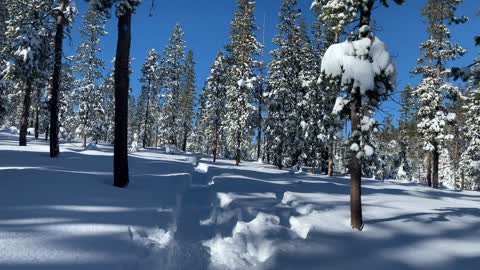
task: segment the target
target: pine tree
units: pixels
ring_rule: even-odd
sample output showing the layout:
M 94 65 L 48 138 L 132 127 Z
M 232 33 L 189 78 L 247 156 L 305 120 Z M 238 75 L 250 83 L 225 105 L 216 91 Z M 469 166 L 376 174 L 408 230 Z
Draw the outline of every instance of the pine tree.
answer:
M 61 80 L 61 86 L 59 94 L 59 130 L 62 137 L 66 139 L 73 139 L 75 136 L 75 131 L 76 127 L 74 107 L 75 105 L 74 93 L 73 90 L 75 86 L 75 79 L 72 66 L 69 62 L 65 62 L 62 67 Z
M 298 123 L 302 121 L 302 112 L 300 107 L 300 103 L 303 99 L 303 93 L 302 62 L 304 55 L 302 50 L 305 43 L 308 44 L 308 40 L 303 39 L 299 19 L 301 15 L 300 10 L 296 8 L 297 0 L 284 0 L 282 4 L 279 16 L 280 24 L 278 25 L 279 33 L 272 42 L 278 47 L 271 52 L 272 60 L 269 65 L 269 73 L 268 80 L 269 88 L 266 93 L 268 102 L 268 115 L 266 120 L 268 136 L 270 137 L 270 147 L 274 154 L 274 163 L 280 168 L 282 168 L 285 160 L 292 166 L 297 164 L 299 155 L 301 150 L 301 143 Z
M 190 135 L 192 131 L 192 123 L 194 115 L 194 108 L 195 90 L 196 86 L 195 81 L 195 63 L 193 57 L 193 51 L 189 50 L 186 57 L 183 75 L 180 92 L 179 101 L 180 131 L 179 133 L 181 137 L 177 140 L 181 142 L 181 148 L 184 153 L 187 149 L 187 142 Z
M 131 30 L 131 19 L 132 15 L 135 11 L 136 6 L 140 4 L 141 0 L 99 0 L 97 7 L 100 10 L 106 12 L 111 8 L 114 2 L 117 2 L 116 14 L 118 18 L 118 36 L 116 52 L 115 69 L 115 123 L 114 156 L 114 186 L 121 187 L 125 187 L 129 184 L 128 165 L 128 98 L 130 78 L 130 70 L 129 66 L 130 60 Z
M 375 0 L 357 1 L 357 7 L 360 14 L 359 21 L 359 34 L 357 40 L 353 41 L 348 40 L 342 43 L 333 45 L 328 48 L 322 60 L 322 71 L 327 76 L 338 79 L 343 86 L 344 96 L 338 97 L 335 103 L 334 112 L 340 113 L 344 115 L 350 114 L 352 130 L 349 143 L 351 154 L 350 162 L 351 184 L 351 192 L 350 203 L 352 228 L 362 230 L 363 224 L 361 202 L 361 190 L 362 158 L 373 157 L 375 148 L 369 140 L 374 137 L 372 133 L 376 132 L 378 124 L 373 118 L 374 109 L 380 101 L 384 100 L 396 84 L 396 68 L 382 41 L 377 37 L 373 35 L 370 29 L 371 14 Z M 349 106 L 349 110 L 345 109 Z
M 207 80 L 204 95 L 206 100 L 205 103 L 205 113 L 202 115 L 204 123 L 208 123 L 205 128 L 205 139 L 213 155 L 213 161 L 215 162 L 218 154 L 222 149 L 225 143 L 223 140 L 224 138 L 226 106 L 226 99 L 228 68 L 225 56 L 221 50 L 217 55 L 214 64 L 211 69 L 210 75 Z
M 423 147 L 427 154 L 431 163 L 427 161 L 427 182 L 434 188 L 438 188 L 438 182 L 439 162 L 440 152 L 446 141 L 452 138 L 451 134 L 447 134 L 446 124 L 454 119 L 454 115 L 448 113 L 447 109 L 444 105 L 445 97 L 455 95 L 458 90 L 450 84 L 444 80 L 448 72 L 445 65 L 451 60 L 455 60 L 458 56 L 464 55 L 465 51 L 457 44 L 450 43 L 450 31 L 448 30 L 447 23 L 454 19 L 456 8 L 461 1 L 439 0 L 429 0 L 426 7 L 422 10 L 422 14 L 427 18 L 429 38 L 427 41 L 421 44 L 420 49 L 424 52 L 423 56 L 418 59 L 419 66 L 414 69 L 414 73 L 418 74 L 422 74 L 423 78 L 421 82 L 416 88 L 414 94 L 418 99 L 420 106 L 418 112 L 419 122 L 417 126 L 418 130 L 422 137 Z M 430 176 L 430 163 L 432 167 L 432 173 Z
M 465 126 L 466 148 L 461 155 L 460 168 L 462 173 L 460 187 L 461 189 L 480 190 L 480 83 L 477 77 L 480 71 L 480 63 L 477 59 L 476 63 L 472 67 L 472 72 L 470 72 L 470 80 L 468 84 L 468 92 L 463 109 L 465 110 Z
M 114 133 L 115 111 L 115 82 L 114 78 L 115 70 L 114 64 L 115 62 L 114 58 L 111 62 L 112 66 L 111 70 L 105 78 L 100 87 L 103 98 L 104 117 L 102 126 L 103 132 L 103 140 L 106 142 L 114 143 Z
M 229 54 L 230 69 L 229 74 L 229 80 L 227 88 L 227 104 L 226 123 L 229 148 L 234 150 L 236 159 L 236 164 L 239 165 L 242 154 L 246 149 L 246 142 L 250 142 L 252 137 L 253 129 L 252 119 L 254 115 L 255 111 L 252 105 L 255 98 L 254 93 L 255 86 L 258 82 L 255 71 L 258 67 L 259 62 L 253 58 L 260 53 L 261 45 L 257 40 L 254 33 L 256 27 L 254 24 L 254 16 L 255 2 L 248 0 L 238 0 L 234 18 L 231 23 L 230 38 L 230 43 L 227 47 Z
M 180 103 L 180 87 L 183 74 L 185 45 L 184 36 L 184 32 L 178 24 L 175 27 L 174 31 L 169 39 L 169 43 L 164 50 L 161 70 L 163 79 L 163 88 L 164 100 L 161 123 L 162 123 L 161 130 L 163 139 L 169 144 L 176 145 L 178 143 L 177 139 L 180 123 L 180 118 L 178 114 L 178 110 Z
M 21 85 L 23 94 L 19 142 L 19 146 L 26 146 L 27 142 L 27 129 L 29 125 L 29 120 L 32 95 L 34 84 L 38 79 L 45 80 L 50 76 L 51 52 L 49 41 L 52 31 L 49 19 L 49 15 L 52 10 L 52 3 L 38 0 L 26 1 L 17 1 L 10 0 L 5 1 L 10 19 L 7 22 L 7 30 L 5 34 L 7 42 L 7 46 L 3 50 L 13 62 L 12 68 L 8 68 L 8 73 L 6 77 L 14 78 L 17 83 Z
M 60 0 L 57 7 L 54 8 L 56 26 L 54 42 L 54 57 L 52 81 L 52 89 L 50 103 L 50 117 L 51 115 L 50 124 L 50 157 L 56 157 L 59 153 L 59 146 L 58 137 L 59 127 L 58 123 L 59 105 L 59 95 L 61 84 L 62 61 L 63 53 L 63 42 L 65 30 L 65 27 L 71 25 L 73 21 L 73 18 L 76 14 L 76 9 L 70 0 Z
M 151 145 L 152 134 L 148 134 L 153 130 L 154 118 L 155 114 L 158 103 L 155 99 L 158 97 L 159 83 L 159 75 L 158 56 L 155 50 L 152 49 L 149 53 L 142 68 L 142 76 L 139 81 L 143 83 L 142 89 L 139 100 L 143 102 L 142 106 L 144 110 L 142 111 L 143 115 L 142 114 L 143 135 L 142 144 L 144 148 Z
M 76 82 L 76 99 L 78 100 L 77 121 L 79 128 L 79 132 L 83 140 L 83 146 L 87 146 L 87 138 L 92 135 L 94 140 L 98 140 L 100 135 L 98 130 L 101 125 L 100 121 L 104 118 L 103 102 L 98 81 L 102 76 L 102 72 L 105 67 L 104 61 L 97 56 L 100 51 L 100 38 L 106 35 L 105 28 L 106 19 L 105 15 L 97 10 L 96 6 L 98 5 L 97 1 L 92 1 L 86 13 L 83 18 L 80 31 L 82 42 L 78 47 L 76 51 L 76 55 L 70 59 L 75 63 L 73 68 L 76 73 L 78 78 Z

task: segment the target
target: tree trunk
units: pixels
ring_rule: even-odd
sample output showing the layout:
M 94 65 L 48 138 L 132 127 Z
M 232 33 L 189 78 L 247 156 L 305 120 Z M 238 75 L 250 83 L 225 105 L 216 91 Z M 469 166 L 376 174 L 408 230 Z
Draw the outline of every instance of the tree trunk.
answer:
M 114 151 L 114 186 L 119 187 L 126 187 L 129 182 L 128 159 L 128 102 L 129 80 L 129 65 L 130 55 L 131 33 L 131 11 L 126 11 L 118 19 L 118 36 L 116 52 L 115 69 L 115 128 Z
M 262 143 L 261 137 L 262 131 L 261 133 L 262 127 L 262 100 L 263 90 L 261 87 L 259 95 L 258 115 L 257 117 L 258 117 L 257 144 L 257 161 L 261 159 L 261 141 Z
M 432 163 L 433 167 L 432 176 L 432 186 L 434 189 L 438 189 L 439 187 L 439 181 L 438 177 L 439 173 L 439 154 L 437 146 L 435 146 L 435 148 L 432 154 Z
M 143 145 L 143 149 L 144 148 L 146 147 L 147 137 L 147 128 L 149 113 L 150 94 L 151 84 L 150 79 L 149 81 L 149 93 L 147 95 L 147 103 L 145 116 L 144 127 Z
M 27 80 L 26 85 L 25 94 L 23 102 L 23 107 L 21 119 L 21 124 L 19 138 L 19 146 L 26 146 L 27 144 L 27 137 L 28 123 L 30 111 L 31 99 L 32 84 L 31 80 Z
M 427 153 L 426 162 L 426 174 L 427 186 L 431 187 L 432 185 L 432 153 L 430 152 Z
M 41 102 L 40 99 L 40 88 L 37 88 L 37 98 L 36 102 L 37 102 L 35 106 L 35 139 L 37 139 L 38 141 L 39 135 L 39 120 L 40 102 Z
M 356 152 L 352 151 L 350 163 L 351 182 L 350 184 L 351 188 L 350 197 L 351 225 L 353 229 L 362 230 L 363 228 L 362 208 L 361 201 L 361 161 L 356 156 Z M 350 117 L 352 128 L 352 135 L 355 131 L 359 132 L 358 135 L 352 138 L 353 139 L 352 143 L 356 143 L 357 145 L 361 145 L 360 139 L 361 129 L 360 117 L 361 109 L 361 96 L 357 88 L 353 96 L 353 101 L 351 107 L 351 113 Z
M 64 12 L 67 6 L 68 6 L 69 0 L 62 0 L 61 3 L 60 9 L 57 16 L 56 23 L 55 46 L 54 51 L 54 67 L 52 79 L 52 87 L 50 103 L 50 157 L 54 157 L 58 156 L 59 152 L 58 125 L 58 97 L 60 89 L 61 79 L 62 58 L 63 54 L 63 47 L 64 29 L 65 21 Z
M 49 124 L 48 124 L 45 131 L 45 140 L 46 142 L 49 138 Z
M 185 120 L 183 127 L 183 134 L 182 147 L 182 151 L 185 152 L 186 152 L 188 135 L 188 124 Z
M 241 158 L 241 141 L 240 130 L 237 130 L 236 139 L 236 165 L 238 166 L 240 164 Z
M 216 162 L 217 155 L 218 139 L 218 123 L 215 123 L 214 136 L 214 138 L 212 150 L 213 158 L 213 162 Z

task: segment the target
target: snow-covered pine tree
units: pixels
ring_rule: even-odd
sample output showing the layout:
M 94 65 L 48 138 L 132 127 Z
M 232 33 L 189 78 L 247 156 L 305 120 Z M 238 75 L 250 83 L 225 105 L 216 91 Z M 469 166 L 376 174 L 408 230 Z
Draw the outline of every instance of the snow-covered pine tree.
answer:
M 179 135 L 180 135 L 178 141 L 181 142 L 181 147 L 182 151 L 187 151 L 187 143 L 190 136 L 192 132 L 192 123 L 194 116 L 194 103 L 196 91 L 195 72 L 195 67 L 194 56 L 193 51 L 189 50 L 186 57 L 184 65 L 184 69 L 181 84 L 179 96 L 179 116 L 180 120 Z
M 327 76 L 338 79 L 342 83 L 344 96 L 338 97 L 333 111 L 345 115 L 350 114 L 352 133 L 350 137 L 350 147 L 351 155 L 350 162 L 351 184 L 351 198 L 350 203 L 352 228 L 360 230 L 363 228 L 363 223 L 361 205 L 361 159 L 374 155 L 374 148 L 367 139 L 371 137 L 371 132 L 375 132 L 378 125 L 373 117 L 373 109 L 382 101 L 395 86 L 396 80 L 396 68 L 383 42 L 370 31 L 371 14 L 375 0 L 356 1 L 359 14 L 359 32 L 357 40 L 334 44 L 328 48 L 322 60 L 322 71 Z
M 401 98 L 400 103 L 400 115 L 398 127 L 400 137 L 398 142 L 399 146 L 399 153 L 400 163 L 396 179 L 403 181 L 407 180 L 411 181 L 419 165 L 417 165 L 422 163 L 422 159 L 418 157 L 418 151 L 420 150 L 418 146 L 418 137 L 416 131 L 416 102 L 412 94 L 414 90 L 408 83 L 404 88 L 400 95 Z
M 209 154 L 209 147 L 206 138 L 206 131 L 209 124 L 205 117 L 206 111 L 206 101 L 207 103 L 206 94 L 207 94 L 206 85 L 205 85 L 200 92 L 198 100 L 198 105 L 197 110 L 195 114 L 195 122 L 193 130 L 193 134 L 192 151 L 196 152 L 205 153 Z
M 159 103 L 157 99 L 159 90 L 159 72 L 158 55 L 154 49 L 149 52 L 142 69 L 142 77 L 140 78 L 140 82 L 143 83 L 139 100 L 139 102 L 142 101 L 142 106 L 138 106 L 143 108 L 141 119 L 143 129 L 142 132 L 142 144 L 144 148 L 152 145 L 152 140 L 154 128 L 154 117 Z
M 455 114 L 449 114 L 444 103 L 446 98 L 456 95 L 459 90 L 448 83 L 445 79 L 449 72 L 446 68 L 447 61 L 455 60 L 459 56 L 464 55 L 466 51 L 457 44 L 450 42 L 450 32 L 447 25 L 455 16 L 455 11 L 462 0 L 428 0 L 427 5 L 421 12 L 427 19 L 429 39 L 419 47 L 424 53 L 418 60 L 419 66 L 414 69 L 414 74 L 421 74 L 423 78 L 419 85 L 415 88 L 414 94 L 418 99 L 420 107 L 417 114 L 419 119 L 417 126 L 418 130 L 422 137 L 423 147 L 429 157 L 427 163 L 427 182 L 434 188 L 438 188 L 439 159 L 441 150 L 447 140 L 451 139 L 453 135 L 447 134 L 446 123 L 454 120 Z M 430 175 L 430 165 L 431 163 L 432 169 Z
M 230 44 L 226 46 L 229 53 L 230 70 L 229 73 L 229 80 L 227 84 L 227 111 L 226 116 L 227 138 L 228 147 L 234 151 L 237 165 L 239 165 L 242 156 L 242 152 L 246 152 L 246 142 L 252 141 L 253 129 L 252 119 L 255 113 L 255 109 L 252 104 L 255 98 L 254 93 L 255 86 L 258 82 L 255 71 L 260 63 L 254 58 L 260 53 L 261 45 L 257 40 L 254 33 L 256 29 L 254 13 L 255 7 L 255 2 L 250 0 L 238 0 L 234 17 L 230 25 Z
M 470 78 L 468 85 L 468 93 L 465 102 L 464 111 L 465 109 L 465 133 L 467 141 L 466 149 L 464 151 L 461 156 L 460 167 L 462 173 L 460 187 L 461 189 L 480 190 L 480 83 L 477 76 L 480 74 L 480 61 L 477 60 L 475 64 L 471 67 Z
M 265 94 L 268 104 L 268 115 L 266 119 L 266 132 L 269 137 L 269 147 L 272 151 L 274 164 L 281 168 L 285 165 L 296 165 L 301 150 L 300 139 L 299 124 L 302 120 L 299 103 L 303 98 L 302 80 L 301 76 L 302 70 L 301 62 L 303 57 L 302 52 L 303 45 L 308 43 L 302 37 L 301 29 L 299 20 L 301 15 L 300 11 L 297 7 L 297 0 L 283 0 L 279 15 L 280 24 L 277 25 L 279 32 L 274 38 L 273 43 L 278 47 L 271 52 L 272 60 L 269 64 L 268 89 Z
M 141 0 L 98 0 L 97 9 L 107 13 L 114 3 L 117 3 L 116 10 L 116 14 L 118 18 L 118 33 L 115 64 L 115 128 L 114 151 L 114 186 L 121 187 L 125 187 L 129 184 L 128 165 L 128 113 L 130 73 L 130 56 L 131 34 L 131 18 L 137 7 L 141 2 Z
M 223 141 L 225 133 L 226 98 L 228 69 L 228 65 L 225 56 L 221 50 L 217 55 L 209 76 L 206 82 L 206 86 L 204 94 L 205 96 L 205 111 L 203 115 L 205 123 L 209 123 L 205 127 L 205 140 L 208 145 L 209 150 L 211 150 L 213 155 L 213 161 L 215 162 L 218 154 L 221 152 L 225 142 Z
M 97 10 L 98 0 L 94 0 L 90 4 L 81 24 L 80 32 L 82 39 L 82 43 L 77 47 L 75 56 L 70 58 L 74 64 L 73 69 L 77 75 L 75 95 L 78 102 L 77 104 L 78 108 L 76 112 L 77 116 L 78 134 L 83 138 L 83 146 L 86 147 L 88 137 L 93 137 L 94 141 L 100 139 L 101 133 L 99 129 L 101 122 L 104 118 L 103 97 L 100 92 L 100 88 L 97 81 L 103 77 L 102 73 L 105 67 L 104 61 L 97 56 L 101 50 L 100 45 L 100 38 L 106 35 L 105 28 L 106 18 L 105 14 Z
M 52 31 L 50 17 L 49 15 L 52 10 L 52 3 L 40 0 L 22 1 L 6 0 L 5 2 L 10 20 L 6 22 L 7 26 L 7 30 L 5 34 L 7 42 L 4 52 L 13 63 L 5 77 L 13 79 L 21 88 L 23 95 L 19 142 L 19 146 L 26 146 L 27 142 L 27 129 L 29 125 L 29 119 L 31 103 L 31 97 L 33 90 L 34 84 L 38 79 L 45 80 L 50 76 L 51 51 L 49 41 Z
M 102 135 L 103 141 L 112 143 L 113 145 L 114 139 L 114 135 L 115 101 L 114 97 L 115 91 L 115 83 L 114 79 L 115 67 L 114 68 L 115 59 L 111 60 L 112 67 L 110 71 L 100 86 L 101 91 L 103 98 L 104 117 L 102 127 L 103 133 Z
M 163 80 L 162 86 L 164 98 L 161 122 L 161 136 L 168 144 L 177 145 L 177 137 L 179 128 L 180 118 L 178 109 L 180 101 L 180 87 L 183 74 L 185 45 L 184 33 L 181 27 L 177 24 L 163 53 L 163 60 L 161 63 L 161 68 Z
M 69 62 L 65 62 L 62 67 L 61 80 L 61 85 L 59 95 L 59 131 L 61 136 L 65 139 L 73 139 L 75 136 L 76 125 L 74 107 L 75 106 L 74 91 L 73 90 L 75 86 L 75 79 L 72 67 Z

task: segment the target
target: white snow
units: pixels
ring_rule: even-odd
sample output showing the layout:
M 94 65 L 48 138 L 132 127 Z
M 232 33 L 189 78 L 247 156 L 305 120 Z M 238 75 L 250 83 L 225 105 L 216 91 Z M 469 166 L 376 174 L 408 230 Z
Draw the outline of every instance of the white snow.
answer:
M 0 133 L 0 245 L 0 269 L 99 269 L 129 269 L 140 270 L 163 269 L 376 269 L 423 269 L 427 270 L 474 269 L 480 264 L 480 232 L 479 193 L 442 190 L 435 190 L 412 183 L 383 182 L 363 179 L 362 184 L 363 215 L 365 226 L 361 233 L 350 228 L 349 177 L 329 177 L 306 173 L 291 174 L 286 170 L 277 170 L 271 165 L 258 162 L 243 162 L 237 168 L 232 160 L 218 159 L 215 164 L 209 157 L 198 158 L 190 154 L 170 155 L 159 149 L 146 149 L 130 155 L 130 185 L 124 189 L 112 187 L 112 146 L 99 144 L 98 151 L 82 151 L 81 142 L 61 142 L 61 156 L 55 159 L 48 158 L 48 142 L 29 139 L 29 147 L 17 147 L 18 135 Z M 367 156 L 369 151 L 363 146 Z
M 342 86 L 352 84 L 354 88 L 359 88 L 362 95 L 368 92 L 385 88 L 379 87 L 375 84 L 375 77 L 381 74 L 385 74 L 389 78 L 392 85 L 396 84 L 396 67 L 386 48 L 384 43 L 376 36 L 371 38 L 365 38 L 354 41 L 347 41 L 340 43 L 331 45 L 327 50 L 322 60 L 321 69 L 327 76 L 336 77 L 341 77 Z

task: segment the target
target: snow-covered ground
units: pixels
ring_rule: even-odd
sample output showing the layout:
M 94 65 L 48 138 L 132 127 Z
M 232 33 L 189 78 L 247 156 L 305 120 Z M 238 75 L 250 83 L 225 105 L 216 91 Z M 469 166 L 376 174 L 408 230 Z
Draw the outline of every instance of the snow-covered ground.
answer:
M 363 180 L 363 208 L 365 227 L 362 232 L 352 231 L 349 226 L 349 180 L 343 177 L 330 178 L 324 176 L 276 170 L 272 165 L 244 162 L 237 168 L 232 161 L 223 160 L 213 163 L 210 159 L 192 155 L 172 155 L 155 149 L 139 151 L 130 155 L 130 185 L 125 189 L 113 188 L 112 183 L 112 147 L 101 145 L 84 150 L 76 143 L 62 143 L 60 158 L 49 159 L 47 142 L 30 139 L 28 147 L 17 147 L 17 136 L 0 133 L 0 269 L 143 269 L 343 269 L 477 269 L 480 263 L 480 193 L 434 190 L 414 184 L 403 184 Z

